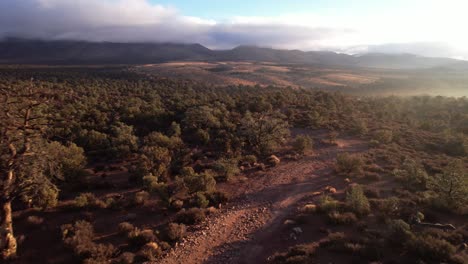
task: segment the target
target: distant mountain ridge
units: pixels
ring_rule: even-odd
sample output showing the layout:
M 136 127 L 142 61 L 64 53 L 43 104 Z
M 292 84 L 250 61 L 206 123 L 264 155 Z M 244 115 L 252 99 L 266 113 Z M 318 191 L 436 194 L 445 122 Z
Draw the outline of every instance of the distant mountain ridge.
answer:
M 468 68 L 468 62 L 447 58 L 433 58 L 418 56 L 410 54 L 386 54 L 372 53 L 356 56 L 326 51 L 312 51 L 306 52 L 298 50 L 281 50 L 251 46 L 240 46 L 230 50 L 211 50 L 199 44 L 151 43 L 123 43 L 101 42 L 69 41 L 50 41 L 15 39 L 7 39 L 0 42 L 0 64 L 144 64 L 159 63 L 171 61 L 252 61 L 282 63 L 294 63 L 331 66 L 360 67 L 374 68 L 401 69 L 436 68 Z

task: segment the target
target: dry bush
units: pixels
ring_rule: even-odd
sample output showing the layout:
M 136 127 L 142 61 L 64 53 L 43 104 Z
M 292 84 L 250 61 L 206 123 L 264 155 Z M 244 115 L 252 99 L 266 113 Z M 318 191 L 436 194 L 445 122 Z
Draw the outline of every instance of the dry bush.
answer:
M 167 241 L 174 242 L 180 241 L 186 234 L 186 227 L 184 224 L 170 223 L 167 226 L 164 231 L 163 236 Z
M 154 242 L 150 242 L 146 244 L 138 251 L 137 255 L 138 259 L 139 260 L 143 262 L 148 262 L 146 261 L 152 262 L 156 261 L 159 256 L 161 256 L 162 252 L 162 251 L 158 244 Z
M 135 228 L 131 223 L 127 222 L 123 222 L 118 225 L 118 227 L 119 233 L 127 236 L 130 232 L 134 230 Z
M 352 224 L 357 222 L 358 220 L 355 214 L 350 212 L 343 213 L 335 212 L 331 212 L 327 215 L 328 217 L 328 221 L 333 224 L 340 225 L 342 224 L 347 225 Z
M 273 255 L 272 260 L 273 263 L 282 264 L 286 264 L 286 263 L 290 264 L 294 263 L 298 264 L 302 263 L 304 264 L 309 263 L 313 263 L 313 258 L 315 254 L 318 244 L 316 243 L 309 244 L 305 244 L 299 245 L 289 248 L 287 252 L 281 254 L 277 253 Z
M 149 199 L 150 198 L 150 194 L 148 192 L 144 191 L 140 191 L 140 192 L 135 193 L 134 200 L 134 204 L 137 205 L 144 205 Z
M 44 218 L 37 216 L 31 215 L 33 216 L 28 216 L 26 220 L 28 224 L 32 226 L 36 226 L 40 225 L 44 222 Z
M 124 252 L 112 263 L 115 264 L 133 264 L 135 259 L 135 254 L 130 252 Z
M 129 242 L 129 245 L 134 248 L 138 248 L 148 243 L 156 241 L 157 239 L 156 235 L 155 235 L 153 230 L 148 229 L 142 230 L 137 229 L 139 228 L 135 228 L 135 229 L 129 232 L 127 237 Z
M 330 233 L 327 238 L 321 241 L 319 245 L 319 246 L 323 248 L 327 248 L 331 250 L 342 250 L 346 242 L 346 238 L 344 233 L 340 232 L 335 232 L 337 233 Z

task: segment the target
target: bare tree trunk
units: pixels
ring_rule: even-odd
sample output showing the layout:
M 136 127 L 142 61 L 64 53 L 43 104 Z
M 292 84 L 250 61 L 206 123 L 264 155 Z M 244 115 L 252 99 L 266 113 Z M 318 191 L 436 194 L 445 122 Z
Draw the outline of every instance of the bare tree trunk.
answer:
M 2 259 L 8 259 L 16 256 L 17 246 L 16 238 L 14 236 L 13 229 L 12 214 L 11 201 L 6 197 L 2 197 L 0 201 L 0 253 Z M 13 177 L 13 171 L 9 171 L 7 180 L 11 180 Z M 6 195 L 5 193 L 2 195 Z

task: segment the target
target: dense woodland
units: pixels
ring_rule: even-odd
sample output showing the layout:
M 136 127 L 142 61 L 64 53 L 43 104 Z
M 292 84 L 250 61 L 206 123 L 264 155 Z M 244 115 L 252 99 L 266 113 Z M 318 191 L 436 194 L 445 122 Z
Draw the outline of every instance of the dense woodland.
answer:
M 307 89 L 244 86 L 218 87 L 187 81 L 165 79 L 131 72 L 125 67 L 49 68 L 5 67 L 0 70 L 0 117 L 1 127 L 0 162 L 1 214 L 0 245 L 3 257 L 15 263 L 34 263 L 29 253 L 34 234 L 47 234 L 50 238 L 46 257 L 53 263 L 135 263 L 156 260 L 182 239 L 190 226 L 201 222 L 230 197 L 217 189 L 217 185 L 229 183 L 249 171 L 273 170 L 281 158 L 299 159 L 317 144 L 333 144 L 338 137 L 354 137 L 367 141 L 370 147 L 364 155 L 342 154 L 336 158 L 336 176 L 352 182 L 345 197 L 323 196 L 317 204 L 309 206 L 298 212 L 296 220 L 306 223 L 309 217 L 326 218 L 330 226 L 349 226 L 360 235 L 350 236 L 340 232 L 329 232 L 326 239 L 318 243 L 303 244 L 277 253 L 270 260 L 276 263 L 314 263 L 315 255 L 323 251 L 349 255 L 359 263 L 378 261 L 385 263 L 466 263 L 468 234 L 468 176 L 466 172 L 468 148 L 468 98 L 418 96 L 414 97 L 370 97 Z M 92 221 L 99 216 L 128 214 L 132 208 L 149 209 L 148 213 L 156 217 L 153 229 L 141 229 L 137 220 L 130 217 L 111 227 L 118 231 L 110 241 L 96 238 Z M 329 138 L 321 142 L 309 136 L 292 133 L 295 129 L 327 131 Z M 115 182 L 110 172 L 118 170 L 127 176 L 124 182 Z M 377 182 L 387 183 L 388 187 L 374 187 Z M 102 212 L 90 217 L 88 212 Z M 16 232 L 17 222 L 22 233 Z M 54 226 L 46 225 L 51 220 Z

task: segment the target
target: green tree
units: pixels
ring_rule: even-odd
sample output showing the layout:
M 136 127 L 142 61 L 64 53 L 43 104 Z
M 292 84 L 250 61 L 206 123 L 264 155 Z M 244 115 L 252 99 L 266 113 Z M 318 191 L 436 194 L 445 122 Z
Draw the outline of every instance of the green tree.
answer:
M 288 123 L 282 119 L 278 115 L 270 114 L 252 114 L 248 112 L 243 118 L 241 126 L 241 135 L 244 139 L 248 147 L 257 154 L 266 155 L 271 154 L 272 151 L 282 143 L 284 143 L 290 134 Z
M 293 149 L 298 153 L 303 155 L 306 151 L 312 149 L 313 145 L 313 141 L 312 140 L 309 136 L 305 135 L 298 135 L 294 140 L 292 146 L 293 144 Z
M 0 129 L 0 188 L 1 192 L 0 201 L 0 250 L 1 258 L 6 259 L 16 256 L 17 245 L 13 230 L 12 208 L 11 204 L 15 199 L 30 195 L 32 190 L 43 190 L 45 185 L 51 190 L 56 188 L 45 173 L 46 153 L 42 153 L 43 141 L 43 133 L 48 124 L 48 106 L 50 95 L 43 89 L 37 89 L 32 82 L 28 87 L 6 87 L 0 86 L 0 121 L 2 125 Z
M 463 162 L 460 160 L 456 160 L 449 163 L 445 168 L 441 174 L 435 175 L 433 179 L 429 183 L 429 188 L 437 193 L 440 199 L 450 207 L 457 208 L 462 206 L 466 206 L 468 202 L 468 175 L 466 172 Z
M 346 197 L 346 204 L 352 211 L 358 215 L 362 216 L 367 215 L 370 211 L 370 204 L 361 186 L 358 185 L 351 187 L 351 189 L 347 192 Z

